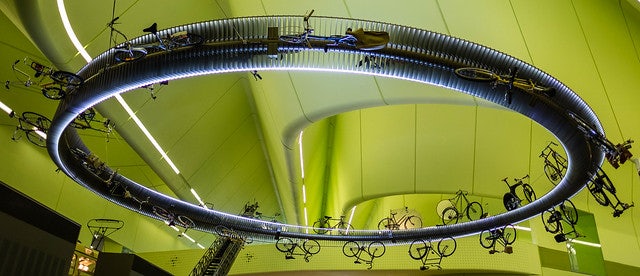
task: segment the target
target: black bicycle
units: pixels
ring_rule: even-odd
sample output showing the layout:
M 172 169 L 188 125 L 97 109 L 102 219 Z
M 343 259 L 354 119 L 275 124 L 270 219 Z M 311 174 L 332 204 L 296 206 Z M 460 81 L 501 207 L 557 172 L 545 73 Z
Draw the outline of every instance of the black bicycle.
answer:
M 633 202 L 630 204 L 621 202 L 616 194 L 616 189 L 607 174 L 603 171 L 601 167 L 599 167 L 596 173 L 590 180 L 587 184 L 587 187 L 589 191 L 598 203 L 603 206 L 610 206 L 614 210 L 613 215 L 615 217 L 619 217 L 625 210 L 634 206 Z M 611 198 L 607 196 L 607 192 L 612 196 L 615 201 L 614 203 Z
M 27 57 L 22 60 L 16 60 L 12 65 L 12 69 L 21 86 L 27 87 L 38 86 L 44 96 L 50 99 L 59 100 L 63 98 L 69 93 L 84 83 L 84 79 L 76 74 L 70 72 L 58 70 L 35 61 Z M 12 82 L 8 80 L 5 83 L 5 88 L 10 89 Z M 33 70 L 33 76 L 26 72 L 28 67 Z M 23 64 L 21 69 L 18 65 Z
M 276 247 L 278 251 L 285 253 L 285 260 L 295 259 L 294 255 L 295 256 L 302 256 L 305 262 L 309 262 L 309 258 L 316 254 L 318 254 L 321 249 L 321 247 L 318 241 L 310 239 L 306 240 L 301 244 L 296 242 L 289 238 L 279 238 L 276 243 Z
M 590 125 L 582 118 L 576 114 L 568 110 L 568 115 L 573 119 L 577 126 L 584 134 L 591 141 L 603 149 L 606 159 L 616 170 L 620 164 L 623 164 L 633 156 L 629 150 L 634 141 L 629 139 L 620 144 L 614 144 L 609 140 L 608 140 L 604 134 L 599 132 L 596 128 Z
M 379 221 L 378 226 L 378 230 L 392 230 L 409 229 L 422 228 L 422 220 L 419 216 L 411 214 L 407 206 L 404 209 L 404 214 L 398 218 L 395 216 L 399 213 L 392 211 L 390 212 L 390 216 L 383 219 Z
M 409 254 L 412 259 L 421 261 L 423 263 L 419 270 L 426 270 L 433 266 L 441 270 L 441 263 L 443 258 L 451 256 L 455 251 L 457 247 L 457 241 L 451 237 L 446 237 L 437 242 L 437 246 L 434 246 L 430 240 L 414 240 L 409 247 Z M 428 257 L 430 253 L 435 257 Z
M 354 264 L 359 264 L 364 263 L 368 265 L 368 269 L 372 269 L 374 259 L 383 256 L 386 251 L 386 247 L 383 243 L 378 241 L 374 241 L 366 245 L 362 245 L 355 241 L 347 241 L 343 246 L 342 250 L 344 255 L 351 258 L 355 258 Z
M 345 35 L 336 35 L 324 36 L 312 35 L 314 29 L 310 27 L 309 19 L 315 10 L 311 10 L 308 14 L 304 16 L 304 29 L 302 33 L 296 34 L 289 34 L 280 36 L 281 41 L 293 44 L 303 44 L 312 47 L 312 45 L 318 43 L 324 47 L 324 51 L 327 52 L 330 47 L 338 47 L 342 45 L 352 48 L 369 51 L 384 49 L 390 40 L 389 33 L 382 31 L 366 31 L 361 28 L 354 31 L 350 28 L 347 29 Z
M 549 142 L 549 143 L 542 151 L 539 157 L 544 159 L 544 172 L 546 176 L 549 180 L 554 186 L 558 184 L 564 176 L 566 172 L 568 164 L 567 159 L 555 150 L 552 146 L 557 146 L 559 145 L 553 142 Z
M 111 42 L 115 44 L 114 53 L 114 59 L 119 62 L 131 62 L 142 58 L 151 52 L 158 51 L 170 51 L 178 48 L 198 45 L 203 43 L 204 40 L 202 36 L 184 31 L 168 34 L 163 37 L 158 34 L 157 23 L 153 23 L 150 27 L 143 29 L 143 32 L 152 33 L 156 38 L 155 42 L 144 44 L 135 44 L 131 43 L 125 34 L 115 28 L 114 26 L 119 17 L 117 17 L 107 24 L 111 31 Z M 123 44 L 118 45 L 114 33 L 120 35 L 124 40 Z
M 519 196 L 516 191 L 518 187 L 522 187 L 522 192 L 527 203 L 531 203 L 532 201 L 536 200 L 536 195 L 533 189 L 529 184 L 524 182 L 524 179 L 528 179 L 529 175 L 528 174 L 520 178 L 514 178 L 515 184 L 510 185 L 508 181 L 508 176 L 501 180 L 509 187 L 509 192 L 505 193 L 503 197 L 503 204 L 507 211 L 510 211 L 519 208 L 522 204 L 523 199 Z
M 78 115 L 69 125 L 75 128 L 83 130 L 88 129 L 96 131 L 106 133 L 108 136 L 112 131 L 114 126 L 110 119 L 106 118 L 102 119 L 98 119 L 96 116 L 96 112 L 94 108 L 89 108 Z M 94 124 L 97 123 L 103 127 L 96 127 Z
M 496 244 L 501 244 L 504 248 L 503 252 L 509 254 L 513 252 L 511 245 L 515 242 L 516 238 L 516 228 L 512 225 L 507 225 L 502 227 L 488 230 L 483 230 L 480 234 L 480 242 L 481 246 L 487 249 L 490 249 L 489 253 L 493 254 L 501 251 L 496 250 Z
M 40 147 L 46 148 L 46 134 L 51 124 L 51 120 L 44 116 L 34 112 L 27 112 L 22 113 L 20 117 L 17 117 L 18 123 L 14 132 L 11 138 L 14 141 L 21 140 L 23 133 L 31 143 Z
M 154 214 L 165 222 L 169 226 L 179 226 L 185 228 L 182 234 L 186 233 L 188 229 L 196 227 L 192 219 L 184 215 L 179 215 L 173 212 L 170 212 L 160 206 L 154 205 L 152 208 Z
M 314 222 L 313 227 L 313 231 L 318 234 L 325 234 L 333 230 L 337 230 L 339 234 L 344 235 L 348 234 L 349 231 L 354 229 L 352 225 L 346 220 L 344 214 L 338 219 L 334 219 L 330 216 L 325 216 Z M 337 222 L 334 224 L 333 222 Z
M 463 68 L 458 68 L 453 71 L 459 77 L 468 80 L 479 82 L 491 82 L 494 88 L 498 85 L 503 85 L 507 86 L 507 90 L 505 91 L 504 100 L 507 104 L 511 104 L 512 100 L 512 90 L 514 87 L 527 92 L 537 94 L 541 94 L 552 98 L 556 93 L 555 89 L 551 87 L 547 87 L 535 84 L 531 79 L 522 79 L 516 77 L 518 69 L 516 68 L 511 68 L 509 74 L 501 75 L 486 69 L 471 67 L 467 67 Z
M 571 235 L 573 239 L 581 236 L 576 230 L 575 226 L 578 221 L 578 213 L 574 203 L 567 199 L 565 200 L 558 206 L 545 211 L 541 215 L 542 220 L 546 231 L 553 234 L 557 234 L 554 237 L 557 242 L 563 242 L 567 240 L 567 235 Z M 569 225 L 572 230 L 568 232 L 564 232 L 564 228 L 563 223 Z
M 480 219 L 487 215 L 483 211 L 482 205 L 476 201 L 470 201 L 467 196 L 468 192 L 467 191 L 459 190 L 453 198 L 443 200 L 438 203 L 437 208 L 437 212 L 441 217 L 444 225 L 455 224 L 462 218 L 466 216 L 471 221 Z

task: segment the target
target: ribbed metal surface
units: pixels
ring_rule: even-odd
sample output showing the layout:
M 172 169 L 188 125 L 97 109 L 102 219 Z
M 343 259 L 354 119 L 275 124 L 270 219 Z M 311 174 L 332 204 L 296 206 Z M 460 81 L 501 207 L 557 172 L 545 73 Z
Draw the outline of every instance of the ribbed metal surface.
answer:
M 386 31 L 390 34 L 391 40 L 385 49 L 373 52 L 344 48 L 332 48 L 326 54 L 320 44 L 312 48 L 267 40 L 267 27 L 278 27 L 280 35 L 298 33 L 304 29 L 301 16 L 273 16 L 229 19 L 190 24 L 161 31 L 160 35 L 186 30 L 204 36 L 205 42 L 202 46 L 152 53 L 137 62 L 116 64 L 112 51 L 105 52 L 78 72 L 87 81 L 81 88 L 64 99 L 59 106 L 48 134 L 48 147 L 51 158 L 69 176 L 92 191 L 120 205 L 149 216 L 154 216 L 149 206 L 142 206 L 130 199 L 110 197 L 102 180 L 77 163 L 71 155 L 69 148 L 86 148 L 74 129 L 67 126 L 81 111 L 115 94 L 160 81 L 197 75 L 254 70 L 328 70 L 380 75 L 447 87 L 503 105 L 504 90 L 494 90 L 490 84 L 466 81 L 457 77 L 452 70 L 461 67 L 479 67 L 505 74 L 510 68 L 518 67 L 518 78 L 532 79 L 537 84 L 556 88 L 558 94 L 551 99 L 517 90 L 513 90 L 513 102 L 506 107 L 529 117 L 549 130 L 563 143 L 569 158 L 569 168 L 566 177 L 555 189 L 536 201 L 521 208 L 486 219 L 453 225 L 400 231 L 354 230 L 345 236 L 317 235 L 305 227 L 272 223 L 230 215 L 206 209 L 165 196 L 122 177 L 118 180 L 125 182 L 132 194 L 139 198 L 149 197 L 151 204 L 167 208 L 196 221 L 197 229 L 213 232 L 216 225 L 223 225 L 259 239 L 271 239 L 275 236 L 327 240 L 376 240 L 401 242 L 419 237 L 436 238 L 474 234 L 482 230 L 525 220 L 579 192 L 603 160 L 604 155 L 598 147 L 589 143 L 566 113 L 571 110 L 602 131 L 601 125 L 588 105 L 560 81 L 532 66 L 505 54 L 471 42 L 436 33 L 404 26 L 361 20 L 321 17 L 314 17 L 309 20 L 317 35 L 343 34 L 347 28 Z M 278 43 L 278 58 L 271 58 L 266 55 L 267 42 Z M 366 57 L 376 60 L 382 66 L 357 66 Z M 134 43 L 152 42 L 154 38 L 149 35 L 134 39 Z

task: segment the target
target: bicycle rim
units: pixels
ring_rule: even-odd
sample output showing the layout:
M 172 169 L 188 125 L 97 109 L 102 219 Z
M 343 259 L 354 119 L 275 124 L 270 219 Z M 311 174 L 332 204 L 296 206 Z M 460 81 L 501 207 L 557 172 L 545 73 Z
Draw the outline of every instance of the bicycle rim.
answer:
M 523 192 L 528 202 L 529 204 L 537 199 L 535 192 L 532 187 L 528 184 L 523 184 Z
M 360 249 L 360 248 L 357 242 L 353 241 L 349 241 L 344 244 L 342 249 L 343 253 L 346 257 L 354 257 L 359 253 Z
M 64 85 L 75 86 L 79 86 L 83 84 L 84 80 L 79 76 L 70 72 L 62 71 L 55 71 L 49 76 L 56 82 Z
M 43 137 L 42 137 L 34 131 L 26 131 L 26 135 L 28 140 L 35 145 L 39 146 L 40 147 L 46 148 L 46 139 Z
M 593 183 L 591 183 L 588 187 L 589 191 L 597 202 L 601 205 L 604 206 L 608 206 L 610 202 L 609 198 L 608 197 L 604 192 L 604 190 Z
M 503 238 L 505 245 L 509 245 L 514 243 L 516 239 L 516 230 L 514 226 L 512 225 L 505 225 L 503 229 Z
M 481 246 L 487 249 L 491 248 L 495 243 L 495 239 L 492 236 L 492 235 L 491 231 L 487 230 L 483 230 L 479 236 Z
M 321 248 L 319 242 L 315 240 L 306 240 L 303 244 L 303 249 L 308 253 L 313 255 L 319 253 L 319 252 Z
M 544 165 L 544 171 L 547 178 L 551 183 L 555 186 L 559 183 L 563 176 L 561 172 L 554 166 L 548 163 Z
M 489 82 L 497 80 L 498 76 L 491 71 L 479 68 L 474 68 L 470 67 L 468 68 L 461 68 L 455 69 L 454 73 L 458 76 L 464 79 L 481 82 Z
M 136 49 L 127 50 L 123 49 L 119 49 L 121 50 L 117 50 L 114 54 L 114 59 L 119 62 L 131 62 L 139 59 L 147 55 L 145 54 L 148 54 L 144 51 Z
M 569 223 L 573 225 L 577 224 L 578 220 L 578 213 L 576 208 L 572 201 L 568 200 L 564 200 L 560 207 L 565 218 Z
M 290 251 L 294 248 L 294 244 L 292 240 L 288 238 L 281 238 L 277 240 L 276 245 L 276 249 L 280 251 L 281 252 L 292 252 Z
M 371 242 L 368 247 L 368 251 L 372 258 L 376 258 L 380 257 L 384 255 L 386 251 L 386 247 L 385 246 L 382 242 L 376 241 L 372 242 Z
M 416 260 L 420 260 L 425 257 L 428 251 L 427 245 L 425 241 L 423 240 L 414 240 L 411 244 L 409 248 L 409 254 L 411 258 Z
M 59 100 L 65 97 L 67 95 L 66 94 L 62 88 L 56 87 L 47 87 L 42 89 L 42 92 L 45 97 L 54 100 Z
M 541 215 L 544 227 L 545 227 L 546 231 L 553 234 L 558 232 L 559 228 L 558 221 L 556 220 L 552 220 L 555 211 L 556 210 L 553 209 L 549 210 L 545 210 Z
M 466 212 L 467 218 L 471 221 L 480 219 L 483 215 L 483 210 L 482 205 L 478 202 L 473 201 L 466 208 Z
M 405 222 L 404 223 L 404 228 L 407 229 L 412 229 L 421 228 L 422 226 L 422 221 L 420 217 L 416 216 L 409 216 Z
M 442 239 L 438 242 L 438 251 L 441 257 L 447 257 L 453 254 L 455 251 L 457 247 L 457 243 L 455 239 L 451 237 L 447 237 Z
M 456 208 L 454 207 L 448 207 L 443 210 L 443 211 L 441 215 L 442 216 L 442 220 L 444 225 L 456 224 L 457 223 L 459 218 L 459 214 Z

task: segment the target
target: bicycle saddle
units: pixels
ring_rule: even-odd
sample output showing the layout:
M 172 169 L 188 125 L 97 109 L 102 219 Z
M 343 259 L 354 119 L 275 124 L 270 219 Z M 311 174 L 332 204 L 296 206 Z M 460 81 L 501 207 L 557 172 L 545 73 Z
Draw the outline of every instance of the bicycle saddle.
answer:
M 153 23 L 150 27 L 143 29 L 143 32 L 149 32 L 155 34 L 157 33 L 157 23 Z
M 361 28 L 354 31 L 347 30 L 345 34 L 354 36 L 356 39 L 356 48 L 363 50 L 377 50 L 385 48 L 390 39 L 389 33 L 382 31 L 365 31 Z

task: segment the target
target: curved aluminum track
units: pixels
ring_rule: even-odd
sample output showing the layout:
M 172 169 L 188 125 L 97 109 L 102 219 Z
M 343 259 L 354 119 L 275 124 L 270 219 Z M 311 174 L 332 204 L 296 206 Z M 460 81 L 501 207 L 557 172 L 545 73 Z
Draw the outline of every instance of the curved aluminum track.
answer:
M 83 86 L 63 100 L 59 106 L 48 134 L 47 145 L 51 159 L 69 176 L 87 188 L 111 201 L 148 216 L 155 217 L 149 204 L 142 206 L 130 199 L 110 196 L 104 181 L 85 168 L 70 152 L 71 147 L 88 151 L 75 130 L 68 125 L 82 111 L 112 96 L 144 85 L 172 79 L 200 75 L 240 71 L 280 69 L 331 70 L 393 77 L 446 87 L 494 102 L 526 116 L 537 122 L 553 133 L 563 145 L 568 154 L 569 166 L 566 176 L 554 189 L 534 202 L 518 209 L 481 220 L 446 226 L 397 231 L 353 230 L 347 235 L 315 235 L 305 227 L 267 222 L 209 210 L 165 196 L 121 176 L 117 177 L 136 198 L 149 198 L 150 203 L 189 217 L 196 222 L 196 229 L 214 232 L 217 225 L 223 225 L 263 240 L 278 237 L 307 238 L 321 240 L 361 240 L 406 241 L 427 237 L 433 239 L 449 236 L 464 236 L 511 223 L 523 221 L 544 211 L 579 192 L 603 161 L 604 153 L 586 138 L 567 112 L 573 112 L 604 133 L 594 113 L 582 99 L 555 78 L 526 63 L 508 55 L 471 42 L 441 34 L 409 27 L 370 21 L 339 18 L 312 17 L 310 23 L 319 35 L 342 34 L 348 27 L 389 32 L 391 40 L 385 49 L 371 52 L 344 47 L 330 49 L 325 54 L 323 44 L 314 44 L 310 47 L 285 43 L 276 38 L 268 38 L 268 27 L 278 27 L 279 35 L 297 33 L 303 28 L 302 16 L 267 16 L 218 20 L 175 27 L 159 32 L 164 35 L 184 30 L 204 36 L 206 43 L 197 47 L 155 52 L 136 62 L 118 64 L 114 59 L 112 50 L 105 52 L 77 73 L 86 79 Z M 504 100 L 504 89 L 493 89 L 491 84 L 468 81 L 457 77 L 453 71 L 460 67 L 478 67 L 504 74 L 512 67 L 519 68 L 518 77 L 532 80 L 537 84 L 556 88 L 557 94 L 552 98 L 513 89 L 513 103 L 507 106 Z M 356 66 L 366 56 L 377 61 L 380 66 Z M 267 44 L 277 45 L 278 57 L 267 56 Z M 149 35 L 134 39 L 134 43 L 152 42 L 154 38 Z

